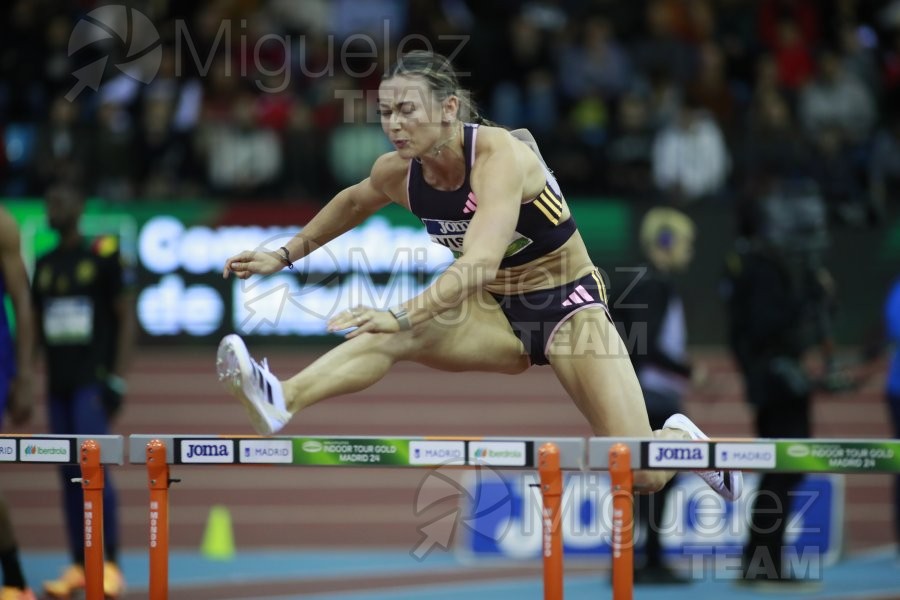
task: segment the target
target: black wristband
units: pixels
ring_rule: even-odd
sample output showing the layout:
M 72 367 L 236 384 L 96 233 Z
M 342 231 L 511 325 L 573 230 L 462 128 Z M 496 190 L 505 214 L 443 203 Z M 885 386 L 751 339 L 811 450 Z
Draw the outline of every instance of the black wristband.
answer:
M 285 246 L 281 246 L 278 250 L 283 251 L 283 257 L 281 257 L 282 261 L 289 269 L 294 270 L 294 265 L 290 258 L 290 252 Z

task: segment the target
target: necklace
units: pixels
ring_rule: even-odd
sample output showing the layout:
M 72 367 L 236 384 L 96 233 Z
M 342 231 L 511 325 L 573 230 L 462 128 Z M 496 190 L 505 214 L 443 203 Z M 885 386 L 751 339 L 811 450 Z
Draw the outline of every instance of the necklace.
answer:
M 454 127 L 452 134 L 444 140 L 438 143 L 433 147 L 429 153 L 431 157 L 436 158 L 440 156 L 442 150 L 446 147 L 458 137 L 459 127 Z M 422 164 L 422 159 L 418 157 L 413 158 L 420 164 Z

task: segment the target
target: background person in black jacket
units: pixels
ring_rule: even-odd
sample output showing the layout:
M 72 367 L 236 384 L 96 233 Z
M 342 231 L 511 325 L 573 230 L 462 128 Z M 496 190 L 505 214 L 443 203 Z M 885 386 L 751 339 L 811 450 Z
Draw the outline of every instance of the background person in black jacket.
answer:
M 730 343 L 744 380 L 746 398 L 755 412 L 757 435 L 766 438 L 805 438 L 811 436 L 810 405 L 813 384 L 802 363 L 804 353 L 821 344 L 828 360 L 830 341 L 830 307 L 834 286 L 820 259 L 827 244 L 826 211 L 815 185 L 808 180 L 783 178 L 772 185 L 747 214 L 743 228 L 747 236 L 739 240 L 735 250 L 726 260 L 725 297 L 729 315 Z M 746 583 L 796 584 L 805 582 L 802 575 L 782 568 L 784 539 L 789 517 L 791 492 L 802 479 L 802 474 L 766 473 L 762 478 L 752 509 L 750 535 L 744 550 L 742 581 Z
M 651 426 L 658 430 L 672 414 L 683 412 L 682 399 L 694 373 L 687 354 L 687 334 L 682 301 L 672 280 L 672 275 L 687 268 L 692 260 L 695 234 L 695 227 L 690 218 L 675 209 L 660 207 L 649 210 L 642 222 L 639 235 L 642 248 L 648 262 L 630 288 L 625 287 L 616 305 L 615 317 L 625 339 L 629 341 L 631 356 L 643 393 Z M 663 522 L 663 513 L 672 482 L 655 495 L 635 496 L 637 523 L 644 523 L 646 562 L 635 573 L 635 584 L 686 583 L 690 581 L 664 565 L 659 533 L 668 525 Z

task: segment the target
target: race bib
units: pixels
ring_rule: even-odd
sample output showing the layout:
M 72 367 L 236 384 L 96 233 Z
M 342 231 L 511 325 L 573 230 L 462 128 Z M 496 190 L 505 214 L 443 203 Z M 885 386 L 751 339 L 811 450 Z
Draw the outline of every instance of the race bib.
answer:
M 90 344 L 93 337 L 93 321 L 94 307 L 90 297 L 67 297 L 50 299 L 45 306 L 43 324 L 45 338 L 48 345 Z

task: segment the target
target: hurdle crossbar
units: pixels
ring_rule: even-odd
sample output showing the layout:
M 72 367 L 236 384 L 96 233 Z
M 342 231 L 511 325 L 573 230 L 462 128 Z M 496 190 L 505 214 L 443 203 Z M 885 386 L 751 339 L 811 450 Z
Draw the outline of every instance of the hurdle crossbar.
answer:
M 633 596 L 633 496 L 630 488 L 634 470 L 744 470 L 791 473 L 900 473 L 900 441 L 891 439 L 809 439 L 805 438 L 755 439 L 668 440 L 656 438 L 589 438 L 588 443 L 588 463 L 591 470 L 609 470 L 612 478 L 613 496 L 612 560 L 614 600 L 631 600 Z M 622 494 L 627 484 L 629 501 L 627 506 L 616 494 Z
M 103 600 L 104 533 L 103 516 L 104 465 L 113 464 L 122 465 L 124 461 L 124 438 L 118 435 L 79 436 L 47 435 L 0 435 L 0 463 L 80 465 L 81 477 L 72 481 L 81 484 L 83 491 L 85 570 L 85 600 Z
M 153 440 L 160 440 L 166 447 L 166 462 L 171 465 L 200 464 L 261 464 L 297 466 L 422 468 L 448 465 L 465 467 L 484 466 L 501 469 L 537 469 L 541 444 L 549 442 L 556 444 L 560 454 L 560 468 L 564 470 L 582 470 L 586 467 L 584 438 L 577 438 L 453 437 L 365 436 L 347 436 L 333 435 L 273 437 L 253 436 L 142 434 L 129 436 L 129 459 L 132 464 L 146 463 L 146 444 Z
M 150 600 L 166 600 L 168 596 L 168 563 L 169 465 L 262 465 L 338 467 L 427 468 L 446 467 L 539 470 L 545 510 L 543 522 L 545 543 L 543 555 L 545 600 L 563 600 L 563 552 L 561 518 L 562 470 L 583 470 L 586 466 L 586 444 L 584 438 L 473 438 L 382 436 L 341 436 L 287 437 L 176 435 L 130 435 L 130 462 L 134 464 L 146 463 L 151 497 L 150 522 Z
M 900 439 L 822 439 L 792 438 L 716 439 L 688 441 L 651 438 L 589 438 L 588 443 L 588 463 L 591 470 L 605 470 L 609 468 L 609 450 L 617 443 L 625 444 L 630 449 L 630 465 L 633 470 L 659 469 L 664 470 L 694 470 L 715 469 L 794 473 L 900 473 Z

